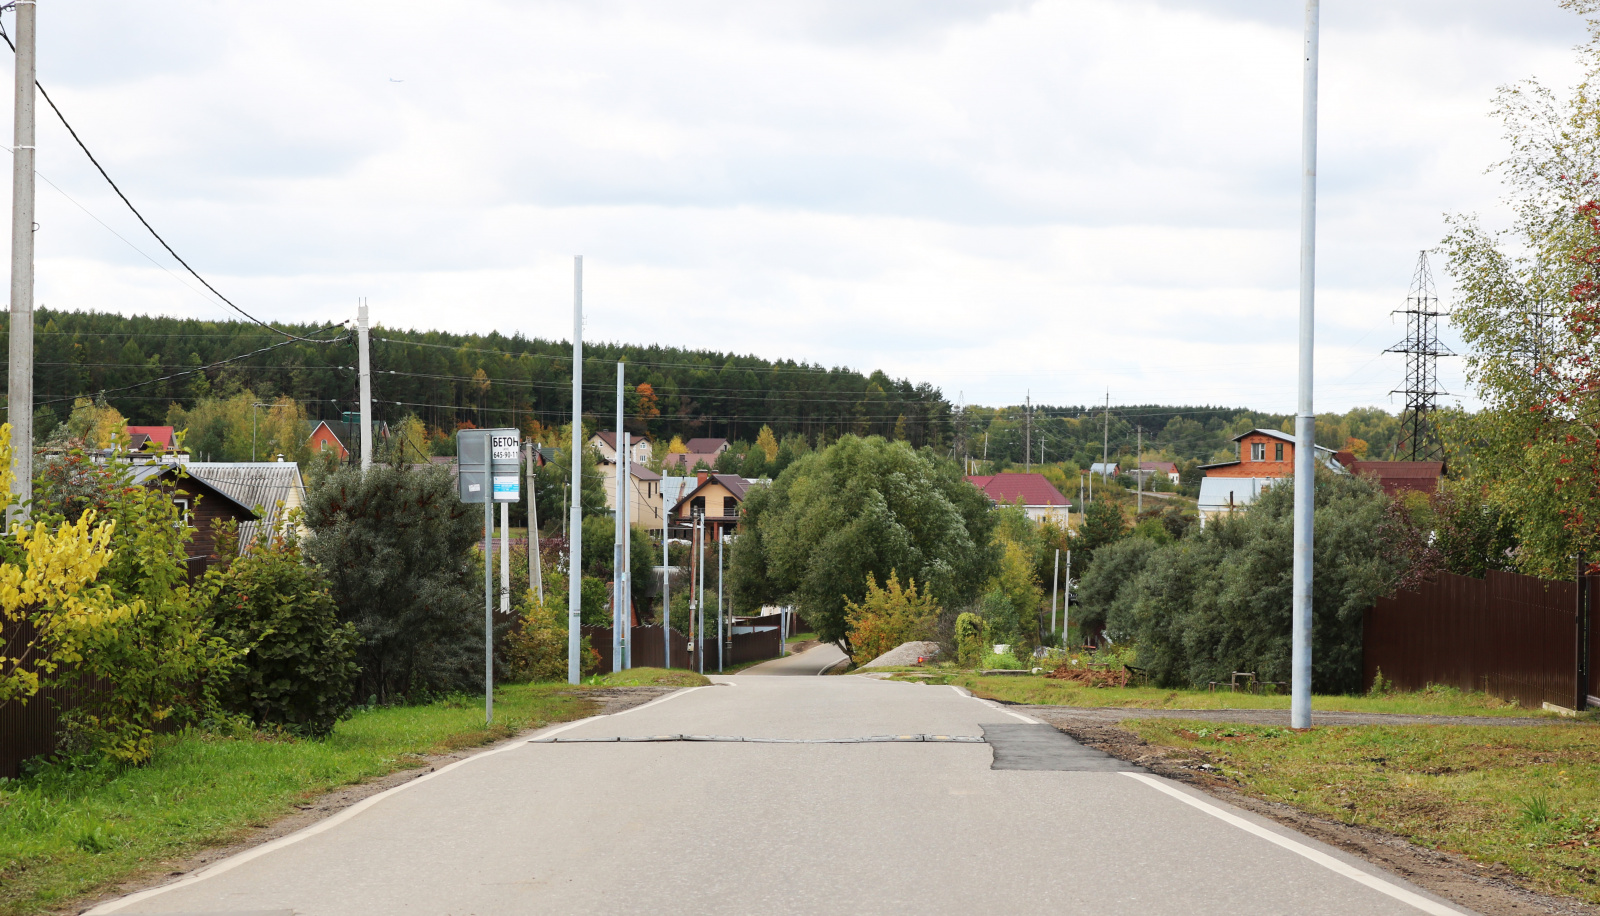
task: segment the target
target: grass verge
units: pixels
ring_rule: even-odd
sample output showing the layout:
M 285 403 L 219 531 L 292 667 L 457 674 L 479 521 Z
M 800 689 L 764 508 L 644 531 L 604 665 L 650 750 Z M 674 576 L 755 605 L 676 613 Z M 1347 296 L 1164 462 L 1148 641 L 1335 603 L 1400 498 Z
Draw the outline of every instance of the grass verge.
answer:
M 965 687 L 980 697 L 1017 703 L 1043 705 L 1168 709 L 1289 709 L 1290 697 L 1241 693 L 1159 689 L 1150 687 L 1094 688 L 1046 678 L 1041 675 L 989 676 L 959 673 L 928 678 L 904 678 Z M 1555 715 L 1525 709 L 1487 694 L 1463 692 L 1453 688 L 1433 687 L 1423 691 L 1372 696 L 1316 696 L 1313 701 L 1314 710 L 1419 715 L 1515 717 Z
M 1206 759 L 1242 791 L 1347 823 L 1381 829 L 1428 847 L 1455 852 L 1484 864 L 1504 866 L 1538 890 L 1574 896 L 1600 905 L 1600 730 L 1590 724 L 1558 724 L 1537 728 L 1481 726 L 1396 726 L 1322 727 L 1302 734 L 1279 728 L 1166 719 L 1129 721 L 1122 724 L 1153 745 L 1185 749 Z
M 491 743 L 527 728 L 584 717 L 598 708 L 563 684 L 511 685 L 495 691 L 495 726 L 485 727 L 481 698 L 451 699 L 423 706 L 363 710 L 339 725 L 327 740 L 294 740 L 254 735 L 235 739 L 190 733 L 163 738 L 150 764 L 136 768 L 69 769 L 48 766 L 20 780 L 0 780 L 0 914 L 25 916 L 56 907 L 205 848 L 231 842 L 289 812 L 292 807 L 336 788 L 421 764 L 422 756 Z
M 591 677 L 584 683 L 605 686 L 627 687 L 644 686 L 685 687 L 705 686 L 711 683 L 706 677 L 688 670 L 641 667 Z

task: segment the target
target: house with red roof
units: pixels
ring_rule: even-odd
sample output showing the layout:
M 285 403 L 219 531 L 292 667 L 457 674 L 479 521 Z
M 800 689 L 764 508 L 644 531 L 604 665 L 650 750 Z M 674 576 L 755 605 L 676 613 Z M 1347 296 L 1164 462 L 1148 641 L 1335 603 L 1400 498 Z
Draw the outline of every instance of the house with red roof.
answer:
M 1179 485 L 1180 481 L 1180 474 L 1174 462 L 1154 461 L 1140 462 L 1139 471 L 1146 481 L 1155 474 L 1165 474 L 1174 486 Z
M 979 489 L 996 504 L 1015 505 L 1020 501 L 1028 518 L 1039 523 L 1047 519 L 1062 525 L 1068 524 L 1072 504 L 1040 473 L 1006 473 L 995 475 L 968 475 L 967 480 Z
M 126 426 L 124 431 L 129 441 L 129 446 L 132 451 L 155 450 L 171 451 L 175 445 L 175 434 L 173 426 Z

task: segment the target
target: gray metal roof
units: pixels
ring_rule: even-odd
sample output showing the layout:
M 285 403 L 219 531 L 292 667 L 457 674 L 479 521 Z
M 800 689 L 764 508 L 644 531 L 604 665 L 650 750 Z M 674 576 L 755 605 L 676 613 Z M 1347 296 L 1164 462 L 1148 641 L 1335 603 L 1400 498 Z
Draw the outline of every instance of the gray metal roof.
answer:
M 187 469 L 188 465 L 169 463 L 157 463 L 153 464 L 134 465 L 130 469 L 129 479 L 132 484 L 143 486 L 160 477 L 173 473 L 180 467 Z M 240 500 L 226 489 L 215 484 L 196 474 L 190 474 L 199 490 L 232 502 L 246 514 L 256 514 L 251 504 Z M 255 524 L 245 521 L 244 525 Z
M 291 462 L 190 462 L 185 466 L 193 476 L 206 482 L 245 506 L 257 507 L 262 520 L 242 523 L 239 532 L 241 545 L 253 542 L 264 525 L 270 537 L 275 536 L 286 510 L 303 507 L 305 500 L 305 487 L 298 466 Z

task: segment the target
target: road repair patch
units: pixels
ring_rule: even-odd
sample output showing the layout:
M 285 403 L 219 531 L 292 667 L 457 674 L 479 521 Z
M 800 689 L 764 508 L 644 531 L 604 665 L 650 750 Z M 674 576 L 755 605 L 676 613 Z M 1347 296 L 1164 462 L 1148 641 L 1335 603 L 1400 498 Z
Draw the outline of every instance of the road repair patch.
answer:
M 1051 726 L 1040 724 L 990 724 L 983 726 L 984 738 L 993 750 L 992 770 L 1009 770 L 1104 772 L 1143 772 L 1140 767 L 1085 746 Z

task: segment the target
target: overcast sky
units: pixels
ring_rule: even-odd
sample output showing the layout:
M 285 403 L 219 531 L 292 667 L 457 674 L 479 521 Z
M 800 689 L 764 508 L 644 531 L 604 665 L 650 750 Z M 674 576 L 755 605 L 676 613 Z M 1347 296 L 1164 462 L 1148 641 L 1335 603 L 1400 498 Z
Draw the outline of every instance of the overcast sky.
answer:
M 41 0 L 39 77 L 113 176 L 180 253 L 234 300 L 270 321 L 342 321 L 364 295 L 380 324 L 568 339 L 573 254 L 584 254 L 589 339 L 703 347 L 887 371 L 979 404 L 1100 402 L 1222 403 L 1290 413 L 1295 402 L 1301 5 L 1293 0 L 664 0 L 345 2 L 302 6 L 173 0 L 158 4 Z M 1532 75 L 1559 88 L 1574 82 L 1581 23 L 1550 0 L 1332 0 L 1324 4 L 1317 408 L 1393 404 L 1402 358 L 1379 354 L 1404 334 L 1388 312 L 1402 306 L 1419 250 L 1438 244 L 1446 211 L 1496 213 L 1500 187 L 1483 169 L 1505 150 L 1488 109 L 1495 86 Z M 142 231 L 41 106 L 37 301 L 52 308 L 228 318 Z M 1440 371 L 1451 391 L 1464 390 L 1458 364 Z

